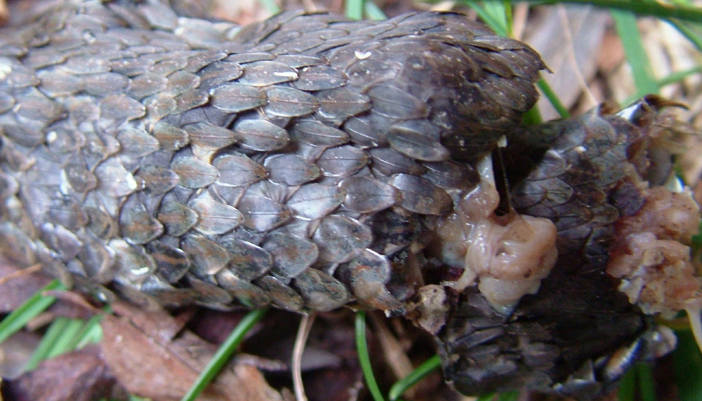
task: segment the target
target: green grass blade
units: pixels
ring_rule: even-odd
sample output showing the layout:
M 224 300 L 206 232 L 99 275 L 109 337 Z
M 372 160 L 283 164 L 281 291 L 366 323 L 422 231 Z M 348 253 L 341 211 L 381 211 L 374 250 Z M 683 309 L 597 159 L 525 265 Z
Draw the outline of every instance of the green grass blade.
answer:
M 512 391 L 510 392 L 501 393 L 497 400 L 500 401 L 515 401 L 519 398 L 520 392 L 518 391 Z
M 68 319 L 68 322 L 62 331 L 60 336 L 56 340 L 50 349 L 46 359 L 53 358 L 72 350 L 71 344 L 75 341 L 74 339 L 79 333 L 84 324 L 84 321 L 80 319 Z
M 349 19 L 359 20 L 363 18 L 364 5 L 365 1 L 363 0 L 346 0 L 345 5 L 345 14 Z
M 384 399 L 374 376 L 370 360 L 366 337 L 366 326 L 365 311 L 357 311 L 355 319 L 355 332 L 356 346 L 360 363 L 366 383 L 374 401 L 384 401 Z
M 636 392 L 636 375 L 634 369 L 629 369 L 624 375 L 620 381 L 618 392 L 618 401 L 634 401 Z
M 689 5 L 674 5 L 669 3 L 648 1 L 614 0 L 525 0 L 528 2 L 537 2 L 541 5 L 568 4 L 591 5 L 605 9 L 614 10 L 628 11 L 640 16 L 651 16 L 661 18 L 674 18 L 687 21 L 697 22 L 702 21 L 702 8 Z
M 63 317 L 56 317 L 50 325 L 46 332 L 43 336 L 39 344 L 33 353 L 25 368 L 26 371 L 34 370 L 41 361 L 47 359 L 50 352 L 58 338 L 61 336 L 64 329 L 68 324 L 70 319 Z
M 243 340 L 245 336 L 251 329 L 266 313 L 266 309 L 253 310 L 245 316 L 219 348 L 212 359 L 201 373 L 198 378 L 189 391 L 182 399 L 182 401 L 194 401 L 219 372 L 226 364 L 232 354 Z
M 539 88 L 562 118 L 567 118 L 571 116 L 567 109 L 560 100 L 555 92 L 546 81 L 542 78 L 536 83 Z
M 641 395 L 641 401 L 656 401 L 656 397 L 655 384 L 652 372 L 651 365 L 644 363 L 639 363 L 636 367 L 637 377 L 639 385 L 639 391 Z
M 702 51 L 702 36 L 694 31 L 692 28 L 685 24 L 680 21 L 667 19 L 667 21 L 671 24 L 687 39 L 694 44 L 698 51 Z
M 55 301 L 55 297 L 51 296 L 44 296 L 42 292 L 53 290 L 64 290 L 65 288 L 58 280 L 54 280 L 36 293 L 26 301 L 21 306 L 11 313 L 0 322 L 0 344 L 13 334 L 23 328 L 29 321 L 48 308 Z
M 423 363 L 408 375 L 394 384 L 389 391 L 389 399 L 393 401 L 397 400 L 405 391 L 426 377 L 430 373 L 441 366 L 440 356 L 436 355 Z
M 675 331 L 678 338 L 678 347 L 673 353 L 675 380 L 678 390 L 678 401 L 697 401 L 702 400 L 702 357 L 690 330 Z
M 611 10 L 611 14 L 613 18 L 627 58 L 637 89 L 636 98 L 649 94 L 658 93 L 658 85 L 655 78 L 638 29 L 636 17 L 632 13 L 618 10 Z
M 277 14 L 281 12 L 281 10 L 275 0 L 259 0 L 260 4 L 269 12 L 272 14 Z
M 511 36 L 512 30 L 511 15 L 512 17 L 511 4 L 509 1 L 496 1 L 488 1 L 482 2 L 486 12 L 490 14 L 493 19 L 499 24 L 501 30 L 505 36 Z
M 698 74 L 702 74 L 702 65 L 701 65 L 681 71 L 674 72 L 658 81 L 658 86 L 661 87 L 671 84 L 677 83 L 681 81 L 691 75 Z
M 469 0 L 465 0 L 464 3 L 475 11 L 480 19 L 491 28 L 499 35 L 506 36 L 508 32 L 507 31 L 506 24 L 501 17 L 492 15 L 492 9 L 488 10 L 484 4 L 480 4 L 474 1 Z M 487 1 L 488 5 L 493 2 Z
M 380 7 L 377 6 L 374 2 L 370 0 L 365 0 L 365 12 L 368 17 L 372 20 L 383 20 L 387 19 L 387 17 Z
M 93 343 L 97 343 L 101 340 L 102 336 L 102 328 L 100 323 L 102 316 L 96 314 L 86 321 L 81 330 L 74 338 L 75 342 L 71 344 L 72 349 L 78 349 L 82 348 L 88 344 Z
M 491 394 L 486 394 L 478 397 L 476 401 L 492 401 L 495 397 L 495 393 L 489 393 Z

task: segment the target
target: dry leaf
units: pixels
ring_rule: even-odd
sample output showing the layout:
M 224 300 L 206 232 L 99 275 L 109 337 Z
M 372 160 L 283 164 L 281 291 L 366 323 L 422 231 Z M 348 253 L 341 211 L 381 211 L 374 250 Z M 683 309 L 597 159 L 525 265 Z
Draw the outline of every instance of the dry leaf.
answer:
M 11 400 L 20 401 L 33 401 L 37 400 L 48 401 L 62 401 L 66 400 L 79 401 L 88 401 L 110 396 L 116 380 L 110 374 L 99 354 L 99 348 L 95 346 L 90 346 L 43 362 L 35 370 L 25 373 L 18 378 L 3 384 L 3 395 Z
M 121 385 L 133 394 L 158 400 L 178 400 L 187 392 L 214 353 L 217 348 L 187 331 L 174 338 L 179 323 L 163 311 L 143 311 L 121 302 L 115 309 L 144 325 L 138 328 L 135 322 L 123 317 L 105 316 L 102 322 L 104 334 L 101 344 L 105 361 Z M 207 389 L 199 399 L 204 400 L 249 401 L 275 401 L 282 400 L 281 396 L 266 383 L 262 375 L 254 367 L 230 364 Z

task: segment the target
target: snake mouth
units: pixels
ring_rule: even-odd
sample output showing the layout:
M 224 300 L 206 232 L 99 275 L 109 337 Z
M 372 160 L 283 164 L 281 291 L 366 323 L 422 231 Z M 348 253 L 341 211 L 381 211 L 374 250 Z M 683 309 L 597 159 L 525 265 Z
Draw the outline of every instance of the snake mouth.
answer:
M 495 183 L 492 156 L 487 156 L 477 164 L 481 179 L 478 185 L 459 199 L 452 213 L 441 218 L 437 225 L 436 238 L 430 249 L 440 261 L 463 271 L 457 279 L 442 281 L 443 285 L 460 292 L 475 284 L 479 291 L 496 311 L 506 315 L 510 313 L 523 295 L 536 293 L 542 279 L 548 276 L 557 261 L 556 228 L 552 221 L 542 218 L 519 214 L 514 211 L 501 215 L 497 213 L 500 198 Z
M 675 151 L 662 144 L 685 129 L 660 110 L 664 105 L 658 98 L 647 98 L 617 114 L 598 109 L 571 122 L 556 122 L 534 131 L 512 134 L 503 154 L 505 162 L 533 166 L 529 169 L 507 168 L 513 210 L 503 216 L 495 212 L 499 201 L 489 157 L 478 163 L 482 180 L 476 189 L 456 202 L 455 212 L 441 221 L 432 252 L 444 263 L 462 271 L 452 280 L 441 283 L 448 288 L 446 297 L 424 297 L 430 300 L 443 299 L 448 305 L 442 327 L 430 320 L 419 321 L 440 337 L 439 350 L 445 362 L 445 374 L 461 392 L 472 394 L 527 387 L 572 396 L 578 399 L 591 399 L 612 387 L 631 363 L 662 356 L 676 346 L 673 332 L 652 322 L 651 315 L 669 317 L 685 309 L 698 329 L 702 282 L 691 258 L 690 243 L 700 223 L 700 210 L 687 189 L 673 189 L 665 182 L 678 182 L 671 173 L 670 161 Z

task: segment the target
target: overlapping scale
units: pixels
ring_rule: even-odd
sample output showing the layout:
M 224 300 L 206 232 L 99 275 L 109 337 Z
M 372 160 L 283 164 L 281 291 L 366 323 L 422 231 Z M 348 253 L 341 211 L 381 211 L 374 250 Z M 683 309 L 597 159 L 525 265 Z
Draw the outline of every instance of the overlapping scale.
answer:
M 231 24 L 181 17 L 159 2 L 134 5 L 92 3 L 78 10 L 65 6 L 22 28 L 0 50 L 12 71 L 0 84 L 0 216 L 19 216 L 0 224 L 0 251 L 27 266 L 54 254 L 85 288 L 114 280 L 115 286 L 130 299 L 171 305 L 193 302 L 222 308 L 237 303 L 258 308 L 269 303 L 290 310 L 331 310 L 352 301 L 388 310 L 404 306 L 387 285 L 406 285 L 392 266 L 404 269 L 400 252 L 422 252 L 421 233 L 432 230 L 433 218 L 449 212 L 454 204 L 448 193 L 470 190 L 477 183 L 473 168 L 461 161 L 492 150 L 498 135 L 485 137 L 484 132 L 502 132 L 536 98 L 531 84 L 543 66 L 533 51 L 512 41 L 493 38 L 489 31 L 454 14 L 420 13 L 377 22 L 353 21 L 329 13 L 288 12 L 238 31 Z M 480 92 L 479 85 L 489 85 L 494 93 Z M 412 288 L 392 289 L 398 294 L 412 293 Z M 131 263 L 145 267 L 144 271 L 126 268 Z M 595 193 L 583 188 L 581 197 Z

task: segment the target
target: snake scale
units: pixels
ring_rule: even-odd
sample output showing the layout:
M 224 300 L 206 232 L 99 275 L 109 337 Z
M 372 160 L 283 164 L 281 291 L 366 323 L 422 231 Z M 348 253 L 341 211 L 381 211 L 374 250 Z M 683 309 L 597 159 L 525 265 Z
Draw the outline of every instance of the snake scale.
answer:
M 0 253 L 17 267 L 41 264 L 47 273 L 107 301 L 117 295 L 143 305 L 175 306 L 194 303 L 214 308 L 274 306 L 296 312 L 325 311 L 351 305 L 409 317 L 436 336 L 446 379 L 466 395 L 526 387 L 590 400 L 610 388 L 632 362 L 661 355 L 674 347 L 674 335 L 648 318 L 699 305 L 700 291 L 687 246 L 700 218 L 688 193 L 662 188 L 672 169 L 665 142 L 677 133 L 679 124 L 660 111 L 668 103 L 651 96 L 615 114 L 604 107 L 573 119 L 520 129 L 521 116 L 538 100 L 534 84 L 545 67 L 538 54 L 522 42 L 497 36 L 479 23 L 455 13 L 411 13 L 384 21 L 352 21 L 331 13 L 287 12 L 248 26 L 181 16 L 161 2 L 71 1 L 0 34 Z

